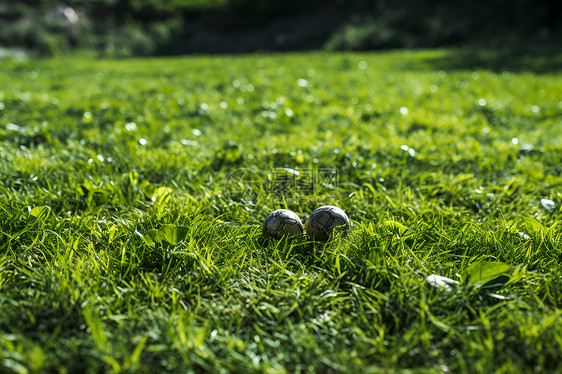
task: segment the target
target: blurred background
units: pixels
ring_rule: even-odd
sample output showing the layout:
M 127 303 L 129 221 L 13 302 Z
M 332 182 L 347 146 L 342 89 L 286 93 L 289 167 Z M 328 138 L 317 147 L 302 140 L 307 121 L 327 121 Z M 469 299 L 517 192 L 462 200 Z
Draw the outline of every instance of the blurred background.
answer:
M 0 4 L 0 55 L 32 54 L 38 56 L 49 56 L 76 50 L 92 50 L 103 57 L 118 57 L 204 53 L 236 53 L 311 50 L 359 50 L 461 46 L 515 48 L 526 45 L 562 46 L 562 0 L 477 0 L 458 2 L 447 0 L 359 0 L 355 1 L 333 0 L 80 0 L 65 2 L 53 0 L 26 0 L 22 1 L 2 0 Z

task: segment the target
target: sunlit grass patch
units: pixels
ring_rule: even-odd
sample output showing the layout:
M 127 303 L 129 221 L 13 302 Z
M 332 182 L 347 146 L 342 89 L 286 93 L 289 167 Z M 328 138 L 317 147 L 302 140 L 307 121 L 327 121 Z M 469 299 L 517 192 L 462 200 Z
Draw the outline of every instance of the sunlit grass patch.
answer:
M 80 57 L 18 62 L 2 61 L 0 103 L 0 315 L 0 366 L 13 372 L 53 371 L 88 372 L 110 371 L 313 372 L 424 370 L 431 372 L 546 371 L 556 368 L 562 334 L 560 325 L 562 229 L 559 223 L 562 200 L 562 80 L 557 72 L 510 71 L 494 68 L 474 70 L 446 64 L 448 51 L 407 51 L 371 54 L 327 54 L 323 53 L 114 60 L 91 60 Z M 280 208 L 294 210 L 304 221 L 320 205 L 337 205 L 347 213 L 354 226 L 324 243 L 314 243 L 304 234 L 278 240 L 263 239 L 261 225 L 269 213 Z

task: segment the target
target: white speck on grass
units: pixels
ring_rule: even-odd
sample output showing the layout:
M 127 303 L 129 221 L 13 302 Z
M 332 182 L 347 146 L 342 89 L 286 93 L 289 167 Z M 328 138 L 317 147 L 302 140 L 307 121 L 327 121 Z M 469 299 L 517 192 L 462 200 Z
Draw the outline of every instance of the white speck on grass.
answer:
M 182 145 L 187 146 L 197 146 L 198 144 L 198 142 L 194 140 L 185 139 L 181 139 L 180 142 Z
M 296 176 L 300 176 L 301 173 L 298 171 L 294 169 L 290 168 L 284 168 L 285 171 Z
M 520 148 L 521 151 L 528 152 L 532 151 L 534 148 L 535 147 L 531 144 L 523 144 Z
M 486 99 L 482 98 L 481 97 L 478 101 L 478 105 L 481 106 L 486 106 L 487 102 Z
M 513 138 L 512 138 L 511 142 L 513 143 L 511 144 L 517 145 L 519 143 L 519 139 L 515 137 Z
M 414 149 L 406 145 L 401 145 L 400 149 L 401 148 L 404 151 L 409 153 L 410 157 L 414 157 L 416 153 Z
M 7 130 L 14 131 L 21 131 L 21 127 L 13 123 L 8 123 L 6 126 Z
M 407 115 L 409 113 L 409 109 L 407 107 L 403 106 L 402 105 L 399 110 L 402 115 Z
M 143 146 L 147 144 L 147 140 L 144 138 L 140 138 L 138 142 L 139 142 L 139 144 Z
M 459 282 L 452 279 L 435 274 L 432 274 L 426 278 L 427 283 L 436 288 L 438 288 L 443 289 L 447 291 L 451 291 L 453 287 L 459 284 Z
M 550 212 L 552 212 L 555 210 L 556 206 L 554 202 L 554 201 L 547 199 L 541 199 L 541 201 L 540 201 L 543 208 Z
M 286 116 L 289 117 L 293 117 L 294 113 L 290 108 L 286 108 L 285 111 L 284 110 Z
M 98 153 L 97 158 L 98 160 L 103 163 L 104 162 L 104 158 L 103 155 L 99 154 Z
M 196 136 L 201 136 L 202 134 L 202 132 L 198 129 L 194 128 L 193 130 L 192 128 L 192 134 Z
M 207 111 L 209 107 L 210 106 L 206 103 L 201 103 L 200 106 L 201 109 L 205 111 Z
M 303 88 L 308 86 L 309 85 L 309 81 L 305 79 L 301 78 L 302 79 L 298 79 L 297 83 L 300 87 L 304 87 Z
M 436 85 L 432 85 L 430 88 L 430 90 L 432 93 L 436 93 L 438 90 L 438 86 Z
M 539 106 L 535 105 L 531 106 L 531 111 L 534 113 L 539 113 L 540 109 Z
M 130 123 L 126 123 L 125 126 L 126 130 L 131 132 L 136 130 L 137 128 L 137 127 L 136 123 L 132 122 L 128 122 Z
M 227 109 L 228 107 L 228 103 L 224 101 L 221 101 L 219 105 L 221 109 Z
M 245 102 L 244 99 L 242 97 L 238 97 L 237 100 L 236 100 L 239 105 L 245 104 L 243 103 Z
M 358 63 L 358 68 L 361 70 L 366 70 L 368 67 L 368 63 L 365 61 L 363 60 Z
M 530 238 L 531 237 L 527 234 L 523 232 L 519 232 L 518 234 L 521 238 L 525 240 L 529 240 Z

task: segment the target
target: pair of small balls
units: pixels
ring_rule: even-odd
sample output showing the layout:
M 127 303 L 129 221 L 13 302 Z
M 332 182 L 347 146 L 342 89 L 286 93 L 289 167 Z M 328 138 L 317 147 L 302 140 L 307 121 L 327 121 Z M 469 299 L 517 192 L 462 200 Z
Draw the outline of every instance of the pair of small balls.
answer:
M 280 239 L 284 236 L 290 236 L 302 233 L 305 230 L 310 239 L 317 241 L 325 241 L 329 239 L 332 231 L 337 227 L 342 227 L 349 230 L 351 223 L 345 212 L 339 207 L 327 205 L 316 209 L 310 216 L 304 228 L 298 215 L 293 211 L 286 209 L 279 209 L 271 213 L 264 222 L 263 229 L 263 235 L 268 238 Z

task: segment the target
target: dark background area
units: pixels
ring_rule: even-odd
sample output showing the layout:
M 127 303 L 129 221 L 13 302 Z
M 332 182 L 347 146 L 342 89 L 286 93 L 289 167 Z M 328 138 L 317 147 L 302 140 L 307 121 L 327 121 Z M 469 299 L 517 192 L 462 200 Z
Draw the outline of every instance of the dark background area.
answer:
M 502 61 L 523 46 L 542 47 L 552 50 L 562 45 L 562 0 L 476 0 L 461 2 L 446 0 L 360 0 L 351 2 L 340 0 L 99 0 L 76 0 L 63 3 L 51 0 L 0 1 L 0 47 L 23 49 L 37 55 L 52 55 L 76 49 L 96 50 L 100 56 L 121 57 L 151 55 L 170 55 L 196 53 L 245 53 L 259 51 L 338 50 L 366 50 L 396 48 L 421 48 L 451 46 L 500 49 Z

